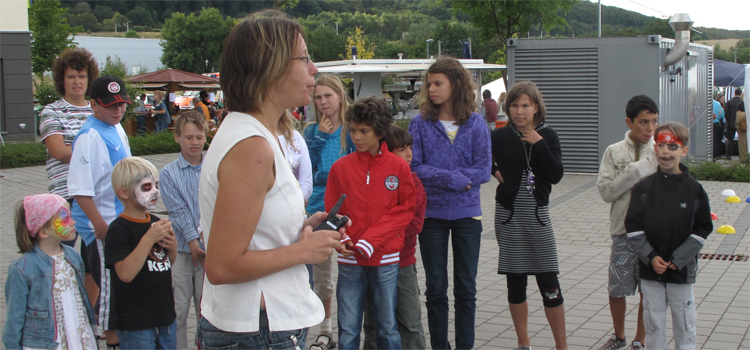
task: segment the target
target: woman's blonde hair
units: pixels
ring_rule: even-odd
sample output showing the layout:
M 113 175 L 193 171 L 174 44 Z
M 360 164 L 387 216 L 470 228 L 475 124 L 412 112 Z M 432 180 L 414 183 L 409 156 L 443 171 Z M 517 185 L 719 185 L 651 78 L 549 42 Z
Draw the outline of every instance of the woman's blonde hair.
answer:
M 139 157 L 128 157 L 118 161 L 112 172 L 112 187 L 119 199 L 124 200 L 117 193 L 118 188 L 122 188 L 130 195 L 132 195 L 138 182 L 148 176 L 152 177 L 154 181 L 158 181 L 159 177 L 158 171 L 154 165 L 146 159 Z
M 439 119 L 440 110 L 440 106 L 433 103 L 429 95 L 429 89 L 426 83 L 429 74 L 444 74 L 450 82 L 452 89 L 452 94 L 451 98 L 452 106 L 452 114 L 456 119 L 455 124 L 460 126 L 466 123 L 471 115 L 474 111 L 476 106 L 473 78 L 470 72 L 457 60 L 453 58 L 442 58 L 435 61 L 424 74 L 422 87 L 419 94 L 418 100 L 423 118 L 428 119 L 434 122 Z
M 301 34 L 304 38 L 304 28 L 298 23 L 288 18 L 284 13 L 274 10 L 264 10 L 250 15 L 241 21 L 232 29 L 227 38 L 222 53 L 221 64 L 220 84 L 223 90 L 227 109 L 233 111 L 251 113 L 260 111 L 262 104 L 287 72 L 291 64 L 295 48 Z
M 507 125 L 513 125 L 514 123 L 510 115 L 509 110 L 510 106 L 518 100 L 524 94 L 528 95 L 531 101 L 532 105 L 538 108 L 533 119 L 534 127 L 538 126 L 544 123 L 546 119 L 546 107 L 541 94 L 537 86 L 532 81 L 523 81 L 516 83 L 509 89 L 504 107 L 504 113 L 508 116 Z
M 315 87 L 320 86 L 325 86 L 332 89 L 340 98 L 340 103 L 338 115 L 339 118 L 342 123 L 341 140 L 341 152 L 343 153 L 346 147 L 346 136 L 348 132 L 348 124 L 346 123 L 345 116 L 346 111 L 351 103 L 347 93 L 340 79 L 331 74 L 321 74 L 315 81 Z M 315 117 L 315 123 L 320 122 L 322 116 L 315 103 L 315 91 L 314 89 L 312 98 L 313 102 L 313 114 Z
M 161 91 L 155 91 L 154 94 L 154 99 L 157 101 L 162 101 L 164 98 L 164 93 Z
M 292 115 L 290 109 L 284 110 L 284 112 L 278 122 L 278 126 L 277 127 L 281 134 L 281 135 L 285 137 L 289 145 L 295 150 L 298 150 L 294 144 L 293 139 L 294 135 L 293 133 L 295 129 L 294 124 L 295 119 Z

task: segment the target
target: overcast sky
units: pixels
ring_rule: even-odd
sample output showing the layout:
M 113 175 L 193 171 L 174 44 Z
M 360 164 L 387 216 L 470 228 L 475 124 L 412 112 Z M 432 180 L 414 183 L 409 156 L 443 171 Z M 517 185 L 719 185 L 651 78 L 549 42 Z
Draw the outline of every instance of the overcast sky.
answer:
M 719 1 L 714 2 L 694 0 L 601 0 L 602 5 L 613 6 L 659 18 L 668 17 L 676 13 L 688 13 L 694 22 L 694 26 L 739 30 L 750 30 L 750 1 L 745 0 Z M 589 0 L 596 4 L 599 0 Z

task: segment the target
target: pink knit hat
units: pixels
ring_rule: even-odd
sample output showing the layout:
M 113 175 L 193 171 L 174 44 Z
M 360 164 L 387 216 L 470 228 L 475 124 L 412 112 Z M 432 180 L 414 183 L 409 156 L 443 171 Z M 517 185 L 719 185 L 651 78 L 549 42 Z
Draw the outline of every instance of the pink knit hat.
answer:
M 23 205 L 25 212 L 25 221 L 31 237 L 35 237 L 40 228 L 42 228 L 67 202 L 64 198 L 58 195 L 50 194 L 40 194 L 25 197 L 23 201 Z

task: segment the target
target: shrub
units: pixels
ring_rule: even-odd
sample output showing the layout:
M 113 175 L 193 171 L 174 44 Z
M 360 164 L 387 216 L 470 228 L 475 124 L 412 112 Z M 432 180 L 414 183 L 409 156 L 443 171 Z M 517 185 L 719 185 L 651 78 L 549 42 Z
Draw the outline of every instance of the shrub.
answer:
M 131 29 L 125 33 L 125 37 L 128 38 L 140 38 L 140 36 L 136 31 Z
M 149 133 L 142 136 L 132 137 L 129 138 L 131 153 L 134 156 L 140 156 L 156 154 L 177 153 L 181 151 L 179 144 L 175 142 L 173 133 L 165 131 L 164 132 L 154 133 Z
M 3 169 L 32 166 L 44 165 L 46 161 L 46 148 L 43 143 L 33 142 L 25 142 L 21 143 L 8 143 L 4 146 L 0 146 L 0 168 Z
M 688 161 L 686 163 L 692 176 L 693 177 L 698 180 L 719 181 L 734 182 L 750 182 L 750 165 L 746 163 L 741 163 L 737 161 L 721 162 L 712 162 L 708 161 L 704 162 Z

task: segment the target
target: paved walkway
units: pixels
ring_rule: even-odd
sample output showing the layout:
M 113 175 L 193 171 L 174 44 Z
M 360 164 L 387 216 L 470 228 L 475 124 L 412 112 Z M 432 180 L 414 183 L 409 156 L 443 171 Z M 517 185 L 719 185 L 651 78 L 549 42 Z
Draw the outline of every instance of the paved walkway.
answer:
M 561 183 L 554 187 L 551 197 L 551 215 L 557 239 L 561 271 L 560 278 L 565 300 L 569 349 L 595 349 L 607 339 L 612 331 L 607 296 L 607 268 L 610 242 L 608 217 L 609 206 L 600 199 L 595 185 L 596 177 L 592 175 L 566 174 Z M 750 327 L 750 262 L 701 259 L 698 280 L 694 287 L 698 314 L 698 349 L 750 349 L 749 331 Z M 483 220 L 484 229 L 477 280 L 476 349 L 512 349 L 517 345 L 508 308 L 505 277 L 496 273 L 498 250 L 494 235 L 494 192 L 496 184 L 494 178 L 491 183 L 482 186 Z M 5 281 L 9 263 L 18 257 L 13 225 L 15 203 L 27 195 L 47 192 L 44 166 L 0 170 L 0 281 Z M 743 200 L 750 195 L 750 186 L 746 184 L 711 182 L 701 182 L 710 197 L 712 209 L 719 217 L 715 227 L 724 224 L 734 225 L 738 232 L 733 235 L 711 234 L 702 253 L 748 256 L 750 252 L 750 206 L 745 202 L 738 204 L 726 203 L 720 193 L 725 188 L 733 188 Z M 535 284 L 530 281 L 529 296 L 529 329 L 534 349 L 549 349 L 555 346 Z M 626 321 L 627 335 L 631 338 L 635 331 L 636 297 L 630 297 Z M 145 156 L 160 169 L 176 158 L 176 154 Z M 5 298 L 0 301 L 0 328 L 5 324 Z M 420 285 L 424 286 L 421 259 L 417 260 Z M 189 336 L 194 336 L 195 316 L 191 314 Z M 155 212 L 165 212 L 164 205 L 161 201 Z M 426 311 L 423 307 L 423 323 L 427 331 Z M 313 327 L 309 333 L 317 335 L 317 327 Z M 448 336 L 453 341 L 452 325 Z

